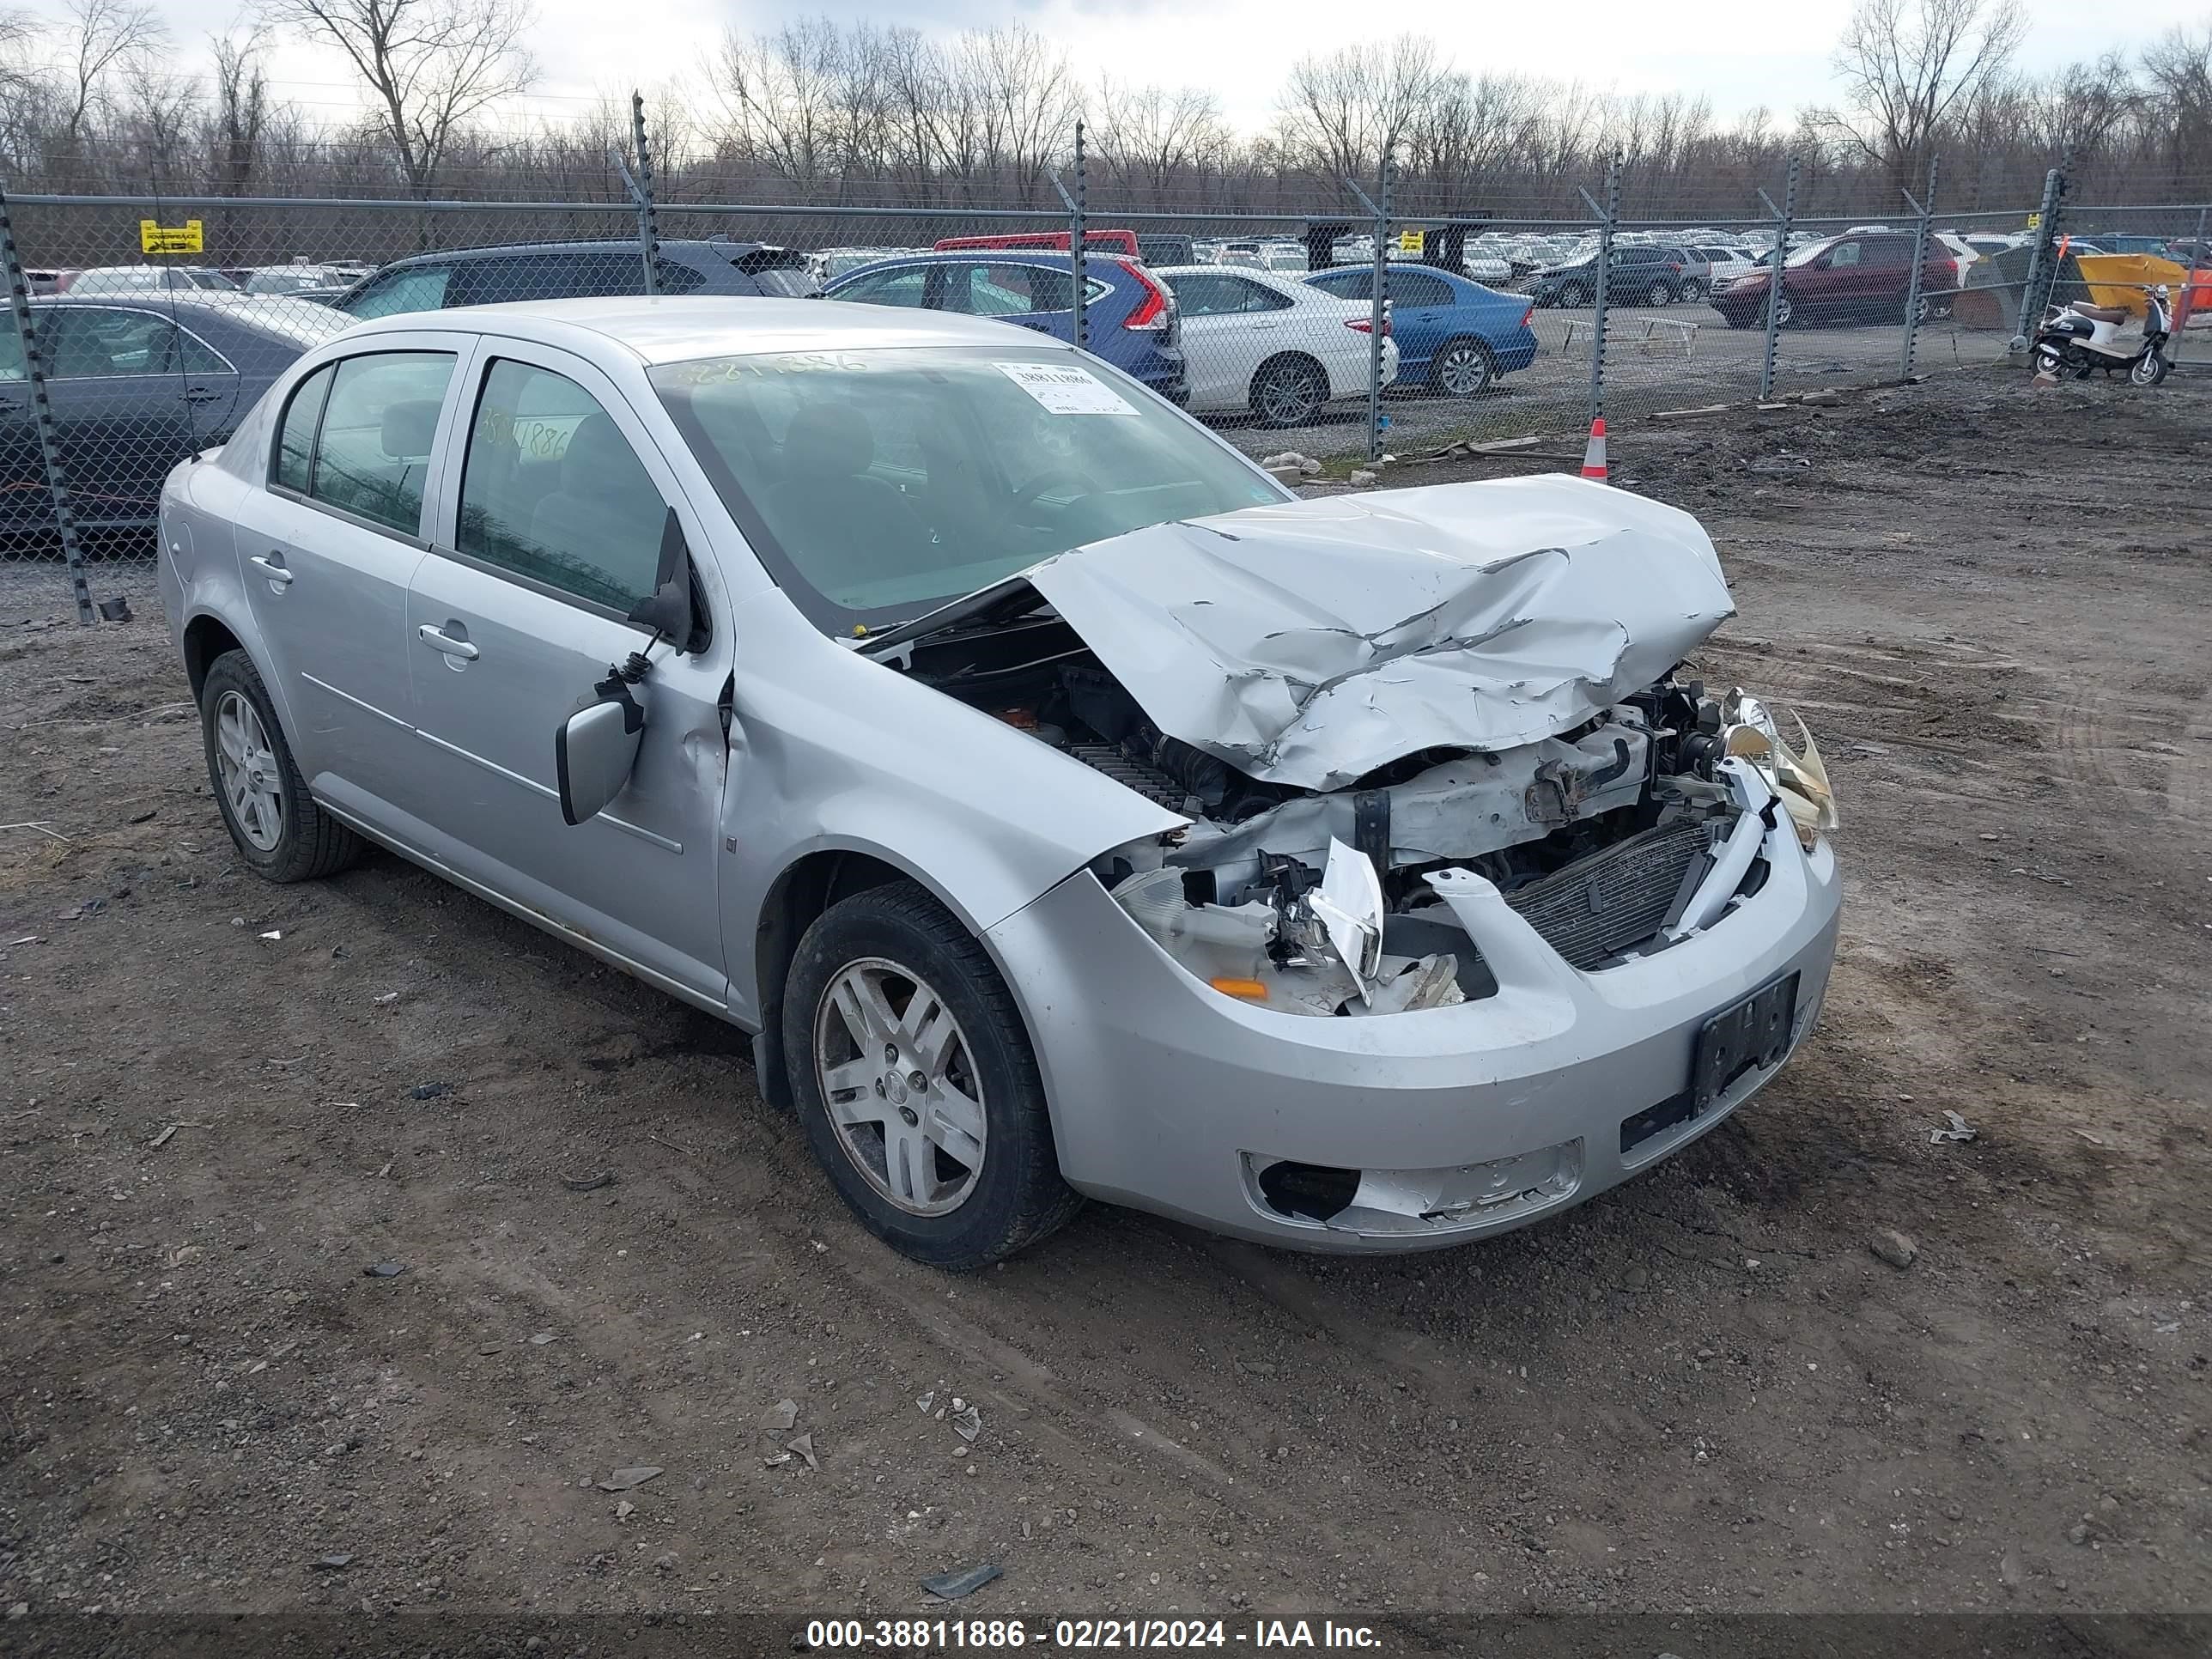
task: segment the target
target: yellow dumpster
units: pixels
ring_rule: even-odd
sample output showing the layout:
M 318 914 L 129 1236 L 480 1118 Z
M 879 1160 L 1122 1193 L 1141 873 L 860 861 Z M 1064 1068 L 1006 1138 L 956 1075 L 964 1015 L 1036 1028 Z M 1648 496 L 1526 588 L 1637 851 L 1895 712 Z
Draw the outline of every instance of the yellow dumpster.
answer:
M 2174 301 L 2181 301 L 2189 268 L 2172 260 L 2152 255 L 2135 254 L 2080 254 L 2075 258 L 2090 298 L 2099 304 L 2124 308 L 2138 321 L 2145 313 L 2145 289 L 2162 283 L 2169 286 Z M 2209 273 L 2200 272 L 2200 280 Z

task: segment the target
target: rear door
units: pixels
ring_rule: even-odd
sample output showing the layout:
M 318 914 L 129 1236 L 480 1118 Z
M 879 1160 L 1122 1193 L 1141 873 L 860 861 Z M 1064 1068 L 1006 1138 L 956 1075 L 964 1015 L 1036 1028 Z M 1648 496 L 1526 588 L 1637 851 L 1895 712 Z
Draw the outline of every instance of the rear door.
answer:
M 397 806 L 416 763 L 405 632 L 407 584 L 424 553 L 424 508 L 434 472 L 435 441 L 459 359 L 454 336 L 412 333 L 376 336 L 375 348 L 323 366 L 291 389 L 277 422 L 264 488 L 243 495 L 235 532 L 242 583 L 290 717 L 289 734 L 301 772 L 316 794 L 379 830 L 395 830 Z
M 1179 315 L 1189 407 L 1198 410 L 1230 410 L 1247 407 L 1254 374 L 1261 362 L 1283 344 L 1284 313 L 1291 309 L 1289 302 L 1261 284 L 1227 270 L 1188 274 L 1171 279 Z
M 169 469 L 199 447 L 198 434 L 213 434 L 236 395 L 236 375 L 221 358 L 198 343 L 191 361 L 202 373 L 196 380 L 183 364 L 179 329 L 158 307 L 56 306 L 42 318 L 40 331 L 52 402 L 76 516 L 86 524 L 135 524 L 152 521 L 162 481 Z
M 417 737 L 406 804 L 410 839 L 447 867 L 613 952 L 671 990 L 720 1006 L 726 988 L 714 887 L 717 820 L 726 757 L 719 700 L 728 663 L 727 629 L 716 627 L 706 653 L 678 655 L 623 618 L 653 589 L 666 515 L 672 506 L 691 547 L 707 546 L 704 531 L 644 424 L 607 378 L 581 359 L 525 342 L 487 337 L 468 374 L 465 410 L 446 443 L 445 489 L 434 541 L 413 574 L 405 630 Z M 636 694 L 648 716 L 631 783 L 605 811 L 579 827 L 563 823 L 556 785 L 554 732 L 566 717 L 592 700 L 594 685 L 633 652 L 649 653 L 654 666 Z
M 1074 337 L 1072 270 L 1036 263 L 975 261 L 949 262 L 942 268 L 943 289 L 936 307 L 963 314 L 986 317 L 1040 332 L 1073 344 Z
M 37 439 L 27 364 L 16 331 L 11 326 L 0 330 L 0 526 L 31 526 L 50 522 L 51 512 L 43 457 Z M 42 307 L 37 313 L 41 319 L 48 313 Z

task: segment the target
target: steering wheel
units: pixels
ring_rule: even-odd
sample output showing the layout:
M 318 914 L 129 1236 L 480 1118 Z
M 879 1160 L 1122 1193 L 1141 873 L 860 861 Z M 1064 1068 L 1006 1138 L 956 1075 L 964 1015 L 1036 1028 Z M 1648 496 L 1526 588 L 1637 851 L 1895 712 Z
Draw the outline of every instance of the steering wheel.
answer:
M 1011 499 L 1012 506 L 1022 507 L 1031 505 L 1049 488 L 1055 484 L 1071 484 L 1079 492 L 1088 493 L 1091 480 L 1073 468 L 1052 468 L 1038 473 L 1012 492 Z

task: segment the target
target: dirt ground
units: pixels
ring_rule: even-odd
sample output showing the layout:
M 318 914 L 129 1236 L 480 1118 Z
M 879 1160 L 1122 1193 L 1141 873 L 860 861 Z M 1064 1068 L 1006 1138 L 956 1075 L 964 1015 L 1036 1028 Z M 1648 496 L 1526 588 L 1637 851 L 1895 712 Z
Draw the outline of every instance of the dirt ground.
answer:
M 1524 1610 L 2205 1610 L 2212 1597 L 2207 969 L 2212 960 L 2212 383 L 2181 376 L 2154 394 L 1972 374 L 1847 397 L 1843 407 L 1615 430 L 1614 478 L 1700 514 L 1729 562 L 1740 607 L 1706 670 L 1794 702 L 1819 736 L 1839 788 L 1848 890 L 1840 961 L 1817 1036 L 1766 1094 L 1674 1161 L 1567 1216 L 1481 1247 L 1376 1262 L 1280 1255 L 1095 1205 L 1048 1244 L 981 1278 L 948 1279 L 894 1258 L 847 1218 L 790 1121 L 759 1102 L 743 1039 L 389 856 L 325 884 L 273 889 L 241 872 L 211 805 L 183 677 L 143 577 L 133 623 L 77 629 L 60 579 L 0 587 L 0 1606 L 28 1613 L 333 1609 L 918 1614 L 922 1576 L 988 1561 L 1005 1570 L 962 1613 L 1351 1613 L 1383 1620 Z M 973 1447 L 915 1403 L 933 1391 L 981 1408 Z M 1909 1268 L 1869 1253 L 1884 1227 L 1917 1243 Z M 664 1471 L 625 1493 L 598 1486 L 625 1465 Z M 1951 1110 L 1977 1138 L 1930 1143 Z

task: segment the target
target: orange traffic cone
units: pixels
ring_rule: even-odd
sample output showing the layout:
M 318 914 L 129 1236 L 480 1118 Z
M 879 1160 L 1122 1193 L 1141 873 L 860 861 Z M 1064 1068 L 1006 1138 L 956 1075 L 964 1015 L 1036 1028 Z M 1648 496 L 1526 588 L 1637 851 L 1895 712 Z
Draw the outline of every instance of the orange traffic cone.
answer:
M 1608 481 L 1606 441 L 1606 422 L 1601 416 L 1593 420 L 1580 474 L 1583 478 L 1602 482 Z

